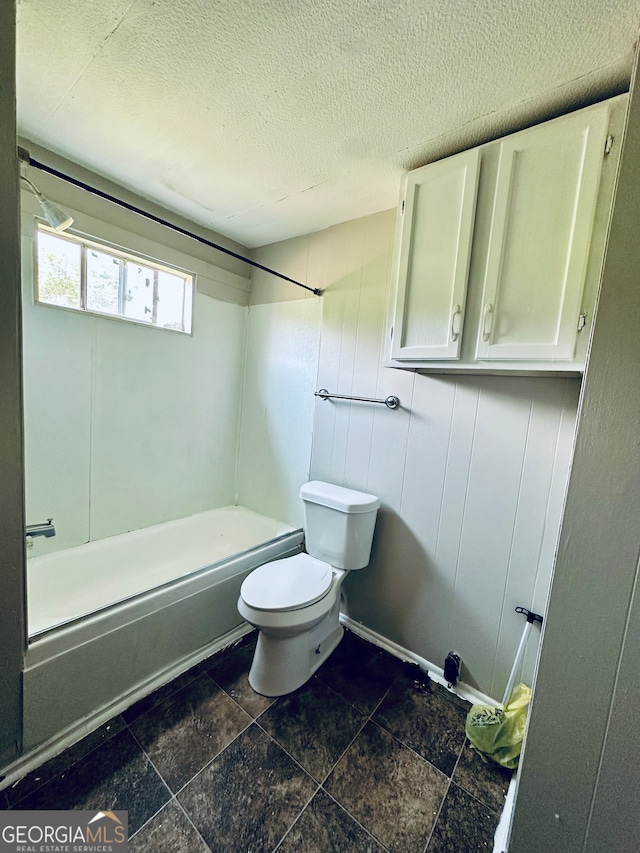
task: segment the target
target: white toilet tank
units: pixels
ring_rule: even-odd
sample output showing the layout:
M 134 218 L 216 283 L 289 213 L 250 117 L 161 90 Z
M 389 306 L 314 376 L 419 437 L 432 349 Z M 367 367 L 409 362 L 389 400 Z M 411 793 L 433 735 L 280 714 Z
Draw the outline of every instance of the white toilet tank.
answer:
M 319 481 L 312 481 L 301 486 L 300 493 L 304 507 L 304 522 L 306 549 L 310 555 L 335 567 L 350 570 L 364 568 L 369 562 L 376 517 L 380 502 L 376 496 Z

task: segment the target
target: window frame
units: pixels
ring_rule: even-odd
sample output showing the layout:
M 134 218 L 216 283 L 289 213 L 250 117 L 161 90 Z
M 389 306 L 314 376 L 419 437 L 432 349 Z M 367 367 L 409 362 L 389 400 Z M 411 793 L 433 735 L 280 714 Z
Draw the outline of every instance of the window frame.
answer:
M 33 297 L 35 304 L 86 315 L 119 321 L 147 328 L 193 336 L 194 299 L 196 290 L 196 273 L 179 266 L 171 265 L 143 253 L 135 253 L 107 241 L 101 241 L 92 236 L 70 229 L 63 232 L 57 232 L 44 221 L 36 217 L 34 252 Z M 93 250 L 113 256 L 121 262 L 119 266 L 118 311 L 122 310 L 125 292 L 126 277 L 123 273 L 126 263 L 134 263 L 153 269 L 153 292 L 151 317 L 149 321 L 128 317 L 121 313 L 103 312 L 87 306 L 87 250 Z M 61 305 L 40 299 L 40 263 L 39 234 L 44 233 L 66 241 L 80 247 L 80 307 Z M 157 325 L 158 293 L 159 274 L 163 272 L 184 279 L 182 314 L 183 323 L 189 320 L 189 330 Z M 190 301 L 190 317 L 186 312 Z M 191 293 L 187 296 L 189 286 Z

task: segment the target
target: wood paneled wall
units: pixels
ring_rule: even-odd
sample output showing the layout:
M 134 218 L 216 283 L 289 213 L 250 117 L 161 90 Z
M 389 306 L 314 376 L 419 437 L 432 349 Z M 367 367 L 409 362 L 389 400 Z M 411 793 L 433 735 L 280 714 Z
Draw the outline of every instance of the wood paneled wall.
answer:
M 577 379 L 480 376 L 431 376 L 382 367 L 387 318 L 395 211 L 388 211 L 257 251 L 257 259 L 324 290 L 317 385 L 337 393 L 381 397 L 396 394 L 402 407 L 394 411 L 378 405 L 316 399 L 310 476 L 378 494 L 382 502 L 370 566 L 346 579 L 347 613 L 354 619 L 441 667 L 448 651 L 455 650 L 462 656 L 464 680 L 497 699 L 501 697 L 524 622 L 513 610 L 518 604 L 544 612 L 572 448 L 579 384 Z M 254 279 L 252 302 L 277 302 L 300 295 L 289 286 Z M 523 676 L 530 684 L 537 650 L 538 629 L 531 636 Z

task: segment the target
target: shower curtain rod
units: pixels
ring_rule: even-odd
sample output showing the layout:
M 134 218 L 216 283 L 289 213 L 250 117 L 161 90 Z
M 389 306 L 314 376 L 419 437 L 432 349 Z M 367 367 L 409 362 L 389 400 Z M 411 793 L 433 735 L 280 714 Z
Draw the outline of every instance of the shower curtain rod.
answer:
M 318 288 L 311 287 L 209 240 L 171 223 L 157 216 L 108 194 L 32 158 L 26 149 L 18 148 L 18 154 L 20 159 L 33 167 L 50 174 L 64 181 L 148 219 L 154 222 L 250 265 L 265 272 L 309 291 L 316 295 L 321 295 L 322 291 Z

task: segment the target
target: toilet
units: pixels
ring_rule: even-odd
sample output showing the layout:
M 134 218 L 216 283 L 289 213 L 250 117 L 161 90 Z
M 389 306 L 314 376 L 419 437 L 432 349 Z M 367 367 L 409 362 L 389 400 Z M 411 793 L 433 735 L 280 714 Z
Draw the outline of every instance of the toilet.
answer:
M 311 481 L 301 486 L 300 495 L 303 502 L 306 552 L 264 564 L 251 572 L 242 583 L 237 609 L 245 620 L 260 630 L 248 682 L 256 693 L 271 697 L 288 694 L 303 685 L 334 650 L 342 638 L 343 629 L 339 621 L 341 586 L 348 572 L 366 567 L 369 561 L 379 499 L 375 496 L 320 481 Z

